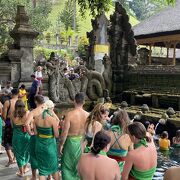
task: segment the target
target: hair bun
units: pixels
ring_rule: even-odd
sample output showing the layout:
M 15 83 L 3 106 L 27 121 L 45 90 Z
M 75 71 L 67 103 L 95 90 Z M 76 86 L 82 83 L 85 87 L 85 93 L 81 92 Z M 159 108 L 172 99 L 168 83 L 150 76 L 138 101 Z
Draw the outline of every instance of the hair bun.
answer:
M 102 150 L 98 147 L 96 148 L 92 147 L 91 150 L 92 153 L 96 155 L 100 153 L 99 152 Z

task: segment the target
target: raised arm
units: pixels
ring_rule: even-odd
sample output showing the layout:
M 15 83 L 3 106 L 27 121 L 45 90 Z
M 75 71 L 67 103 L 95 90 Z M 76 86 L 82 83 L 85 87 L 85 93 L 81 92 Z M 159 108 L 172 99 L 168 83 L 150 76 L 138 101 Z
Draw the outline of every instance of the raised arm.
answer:
M 63 147 L 64 144 L 68 135 L 69 130 L 70 126 L 70 122 L 69 119 L 68 115 L 69 117 L 68 112 L 67 115 L 66 115 L 64 120 L 64 124 L 62 128 L 61 138 L 60 145 L 60 153 L 62 153 Z
M 53 130 L 55 138 L 58 138 L 59 137 L 58 124 L 57 120 L 55 118 L 51 118 L 53 119 L 52 123 L 53 121 Z

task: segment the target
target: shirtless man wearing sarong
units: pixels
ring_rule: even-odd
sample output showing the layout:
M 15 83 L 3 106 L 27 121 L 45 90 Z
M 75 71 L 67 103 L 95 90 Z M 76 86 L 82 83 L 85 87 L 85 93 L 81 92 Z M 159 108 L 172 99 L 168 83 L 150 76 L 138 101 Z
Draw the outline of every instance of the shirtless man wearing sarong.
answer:
M 77 93 L 75 97 L 74 103 L 75 107 L 73 110 L 68 112 L 65 116 L 64 124 L 62 130 L 60 145 L 60 152 L 62 155 L 62 179 L 64 180 L 68 180 L 72 179 L 76 180 L 79 179 L 76 167 L 80 157 L 81 153 L 81 140 L 85 132 L 85 123 L 89 113 L 84 110 L 83 111 L 84 97 L 83 93 Z
M 11 151 L 12 147 L 12 136 L 13 132 L 10 118 L 12 113 L 13 113 L 15 108 L 15 104 L 18 99 L 19 90 L 17 89 L 12 89 L 11 94 L 12 92 L 12 99 L 10 100 L 6 100 L 3 107 L 3 112 L 2 116 L 5 123 L 4 140 L 4 146 L 9 160 L 6 166 L 7 167 L 16 162 L 14 160 L 13 158 L 12 149 Z
M 31 135 L 30 144 L 30 161 L 32 173 L 32 180 L 36 180 L 36 169 L 38 169 L 37 160 L 36 161 L 35 150 L 35 146 L 36 136 L 34 134 L 34 129 L 33 131 L 34 125 L 33 126 L 34 122 L 34 119 L 39 116 L 39 115 L 43 113 L 43 112 L 46 107 L 43 96 L 39 95 L 35 96 L 34 100 L 36 104 L 37 107 L 30 112 L 27 119 L 25 123 L 28 133 Z
M 32 180 L 36 180 L 36 169 L 38 169 L 37 158 L 36 160 L 35 151 L 35 146 L 36 136 L 34 134 L 34 119 L 38 118 L 43 112 L 47 107 L 46 102 L 44 102 L 44 97 L 42 95 L 39 95 L 35 96 L 34 100 L 37 107 L 30 112 L 27 119 L 25 125 L 26 123 L 27 130 L 30 135 L 31 135 L 30 144 L 30 160 L 32 172 Z M 56 115 L 53 110 L 53 117 L 59 121 L 58 117 Z M 49 180 L 51 179 L 51 178 L 50 174 L 48 177 Z

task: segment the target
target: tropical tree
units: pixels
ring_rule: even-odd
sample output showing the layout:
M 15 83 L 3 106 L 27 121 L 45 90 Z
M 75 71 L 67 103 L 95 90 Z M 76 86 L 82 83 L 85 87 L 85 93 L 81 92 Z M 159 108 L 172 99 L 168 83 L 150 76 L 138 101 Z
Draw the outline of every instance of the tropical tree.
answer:
M 58 24 L 61 24 L 61 22 L 64 26 L 64 28 L 67 32 L 68 28 L 74 29 L 72 30 L 77 31 L 79 30 L 79 28 L 78 20 L 76 14 L 75 10 L 76 12 L 76 7 L 74 3 L 76 3 L 76 1 L 74 0 L 69 0 L 65 2 L 65 7 L 67 7 L 63 9 L 62 12 L 59 13 L 57 21 L 58 21 Z
M 77 0 L 78 3 L 80 7 L 81 14 L 84 15 L 87 9 L 89 9 L 91 14 L 91 15 L 96 16 L 94 15 L 100 14 L 105 11 L 105 12 L 109 10 L 111 3 L 112 5 L 112 0 Z M 152 2 L 161 2 L 159 3 L 164 4 L 165 1 L 168 4 L 174 4 L 175 2 L 175 0 L 152 0 Z M 117 0 L 115 1 L 119 1 L 123 4 L 127 4 L 130 0 Z

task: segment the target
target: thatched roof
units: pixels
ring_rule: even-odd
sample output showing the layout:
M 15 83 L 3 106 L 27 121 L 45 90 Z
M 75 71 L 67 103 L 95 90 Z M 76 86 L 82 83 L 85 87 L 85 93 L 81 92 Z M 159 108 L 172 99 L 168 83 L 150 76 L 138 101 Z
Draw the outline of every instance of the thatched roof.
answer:
M 153 16 L 152 16 L 144 21 L 133 27 L 134 32 L 135 36 L 136 39 L 147 38 L 160 36 L 167 35 L 180 34 L 180 0 L 176 0 L 176 4 L 174 6 L 170 6 L 164 9 L 158 13 Z

